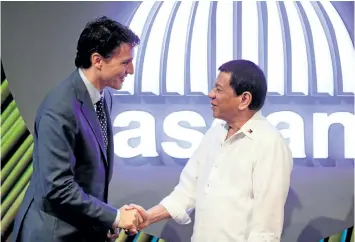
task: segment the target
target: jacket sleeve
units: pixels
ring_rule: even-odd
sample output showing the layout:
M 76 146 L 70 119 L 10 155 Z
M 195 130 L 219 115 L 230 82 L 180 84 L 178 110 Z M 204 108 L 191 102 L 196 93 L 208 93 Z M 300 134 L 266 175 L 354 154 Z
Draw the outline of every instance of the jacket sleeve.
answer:
M 85 220 L 91 224 L 104 228 L 111 228 L 116 218 L 117 210 L 96 198 L 84 192 L 78 183 L 74 180 L 74 167 L 77 161 L 74 155 L 75 145 L 75 138 L 77 130 L 77 122 L 73 114 L 61 112 L 54 110 L 46 110 L 41 116 L 39 122 L 36 128 L 38 160 L 39 164 L 41 185 L 44 192 L 44 198 L 49 205 L 61 211 L 72 214 L 72 220 L 78 219 Z

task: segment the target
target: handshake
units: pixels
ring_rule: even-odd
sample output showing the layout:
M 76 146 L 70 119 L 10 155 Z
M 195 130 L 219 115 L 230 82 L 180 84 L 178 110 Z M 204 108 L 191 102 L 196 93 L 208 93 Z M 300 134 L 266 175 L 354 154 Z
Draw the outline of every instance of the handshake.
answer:
M 119 209 L 120 213 L 120 218 L 117 224 L 117 220 L 114 225 L 118 228 L 114 230 L 117 231 L 119 227 L 120 228 L 125 230 L 126 234 L 131 235 L 137 234 L 139 230 L 146 228 L 149 224 L 149 213 L 142 207 L 138 205 L 132 204 L 128 205 L 124 205 Z M 118 233 L 111 234 L 109 231 L 108 237 L 110 240 L 114 239 L 118 237 Z

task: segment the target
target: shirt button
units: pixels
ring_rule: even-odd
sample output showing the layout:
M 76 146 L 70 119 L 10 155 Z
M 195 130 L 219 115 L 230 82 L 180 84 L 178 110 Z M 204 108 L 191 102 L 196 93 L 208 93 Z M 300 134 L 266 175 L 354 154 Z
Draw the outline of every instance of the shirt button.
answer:
M 209 191 L 209 184 L 207 184 L 204 190 L 204 192 L 206 195 Z

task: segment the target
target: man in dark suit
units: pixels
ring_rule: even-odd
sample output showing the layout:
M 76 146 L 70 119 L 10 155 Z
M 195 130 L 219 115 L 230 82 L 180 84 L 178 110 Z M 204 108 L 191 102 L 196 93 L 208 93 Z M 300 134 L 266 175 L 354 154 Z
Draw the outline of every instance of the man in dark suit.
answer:
M 39 107 L 35 121 L 34 137 L 33 172 L 30 184 L 16 218 L 11 241 L 49 242 L 58 241 L 92 241 L 99 242 L 115 236 L 108 231 L 119 228 L 134 229 L 147 218 L 125 205 L 119 210 L 107 204 L 109 182 L 112 176 L 113 162 L 113 136 L 109 113 L 111 106 L 111 95 L 103 89 L 109 87 L 120 90 L 125 77 L 135 71 L 132 62 L 134 55 L 134 47 L 139 44 L 139 38 L 127 27 L 105 17 L 101 17 L 87 24 L 78 41 L 75 64 L 78 69 L 49 93 Z

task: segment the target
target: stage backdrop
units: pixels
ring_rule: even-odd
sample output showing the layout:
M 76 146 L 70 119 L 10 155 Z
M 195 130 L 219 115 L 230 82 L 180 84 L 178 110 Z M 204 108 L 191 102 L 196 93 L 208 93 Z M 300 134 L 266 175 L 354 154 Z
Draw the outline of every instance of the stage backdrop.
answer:
M 269 92 L 263 113 L 282 133 L 288 140 L 293 153 L 294 163 L 291 187 L 286 207 L 283 241 L 315 241 L 333 234 L 353 225 L 354 163 L 355 152 L 354 79 L 354 2 L 348 2 L 191 2 L 159 2 L 58 2 L 48 3 L 10 2 L 2 3 L 2 60 L 11 91 L 28 126 L 32 131 L 35 112 L 46 92 L 73 70 L 76 42 L 85 22 L 99 15 L 107 15 L 129 25 L 142 39 L 135 58 L 136 74 L 125 81 L 123 91 L 111 90 L 114 106 L 111 118 L 114 126 L 115 158 L 114 173 L 110 188 L 110 202 L 117 207 L 133 202 L 148 208 L 154 205 L 171 192 L 178 181 L 180 172 L 207 130 L 214 123 L 207 95 L 217 74 L 218 66 L 228 60 L 242 58 L 254 61 L 265 71 L 268 81 Z M 192 233 L 192 225 L 181 226 L 172 221 L 157 223 L 146 230 L 169 241 L 188 241 Z

